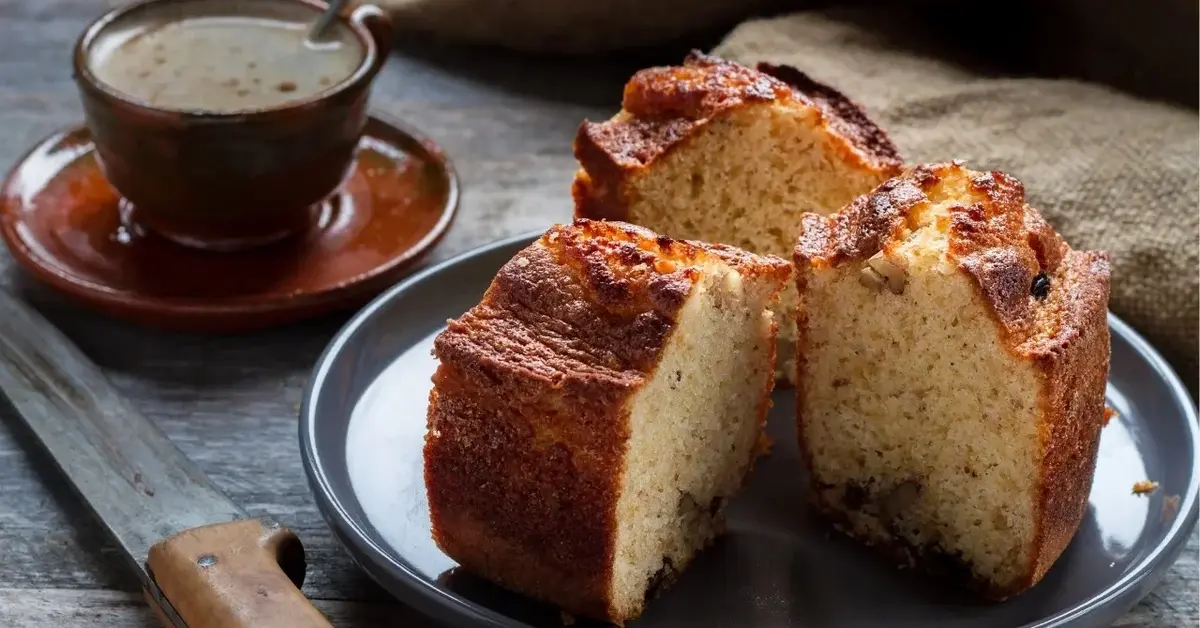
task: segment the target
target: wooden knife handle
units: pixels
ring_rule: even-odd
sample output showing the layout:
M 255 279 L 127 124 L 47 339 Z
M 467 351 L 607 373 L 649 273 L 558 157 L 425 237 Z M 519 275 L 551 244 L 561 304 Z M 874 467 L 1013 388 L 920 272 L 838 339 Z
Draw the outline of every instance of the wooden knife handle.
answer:
M 191 628 L 330 628 L 331 624 L 300 591 L 305 571 L 304 551 L 298 537 L 289 530 L 270 520 L 249 519 L 189 529 L 159 542 L 150 549 L 147 564 L 149 573 L 167 603 L 160 603 L 156 595 L 146 594 L 156 615 L 168 628 L 175 628 L 174 615 Z

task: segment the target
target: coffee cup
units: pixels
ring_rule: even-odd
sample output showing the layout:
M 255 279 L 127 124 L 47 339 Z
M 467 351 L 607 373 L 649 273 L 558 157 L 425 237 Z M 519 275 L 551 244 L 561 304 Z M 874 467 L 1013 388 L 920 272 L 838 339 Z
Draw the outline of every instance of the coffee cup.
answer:
M 83 32 L 74 50 L 74 74 L 102 171 L 130 208 L 134 222 L 182 245 L 214 250 L 233 250 L 269 244 L 311 227 L 322 201 L 331 195 L 347 176 L 366 122 L 370 86 L 390 51 L 392 36 L 389 18 L 377 7 L 361 4 L 332 22 L 316 43 L 308 41 L 307 29 L 326 7 L 316 0 L 145 0 L 110 11 Z

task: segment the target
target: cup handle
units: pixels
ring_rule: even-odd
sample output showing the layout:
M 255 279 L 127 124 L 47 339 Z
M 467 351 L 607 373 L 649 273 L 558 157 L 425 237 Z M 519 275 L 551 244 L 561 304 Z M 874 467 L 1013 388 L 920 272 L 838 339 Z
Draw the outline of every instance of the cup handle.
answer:
M 394 34 L 391 20 L 387 12 L 375 5 L 369 4 L 360 4 L 354 7 L 349 17 L 350 22 L 364 26 L 369 32 L 375 45 L 376 53 L 370 72 L 373 75 L 379 71 L 386 61 L 393 47 L 393 38 Z

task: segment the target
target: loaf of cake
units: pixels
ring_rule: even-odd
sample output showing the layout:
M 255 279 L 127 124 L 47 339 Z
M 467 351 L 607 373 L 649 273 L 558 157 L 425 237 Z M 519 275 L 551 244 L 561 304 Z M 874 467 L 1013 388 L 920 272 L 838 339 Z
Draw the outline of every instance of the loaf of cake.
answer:
M 900 172 L 901 162 L 891 141 L 853 101 L 791 67 L 760 63 L 756 69 L 693 52 L 680 67 L 654 67 L 635 74 L 625 87 L 622 110 L 609 121 L 582 123 L 573 146 L 580 165 L 573 186 L 577 217 L 633 222 L 672 237 L 724 243 L 753 252 L 790 258 L 802 213 L 828 214 Z M 780 321 L 779 376 L 790 378 L 794 339 L 794 291 L 789 283 L 777 307 Z
M 673 240 L 625 223 L 581 220 L 554 227 L 504 265 L 480 302 L 435 338 L 438 365 L 430 398 L 424 463 L 433 533 L 437 545 L 464 568 L 509 589 L 555 604 L 568 613 L 620 623 L 640 615 L 647 597 L 672 580 L 721 529 L 726 500 L 741 487 L 766 442 L 763 429 L 772 391 L 776 325 L 768 305 L 790 278 L 790 264 L 782 259 L 755 256 L 727 246 Z
M 974 172 L 957 163 L 918 166 L 857 199 L 832 216 L 804 215 L 794 256 L 798 294 L 797 421 L 800 447 L 811 473 L 811 487 L 816 507 L 850 536 L 890 553 L 903 564 L 959 580 L 993 601 L 1013 596 L 1038 582 L 1070 542 L 1086 509 L 1105 412 L 1104 397 L 1110 347 L 1106 318 L 1110 270 L 1106 253 L 1073 251 L 1025 200 L 1022 184 L 1005 174 Z

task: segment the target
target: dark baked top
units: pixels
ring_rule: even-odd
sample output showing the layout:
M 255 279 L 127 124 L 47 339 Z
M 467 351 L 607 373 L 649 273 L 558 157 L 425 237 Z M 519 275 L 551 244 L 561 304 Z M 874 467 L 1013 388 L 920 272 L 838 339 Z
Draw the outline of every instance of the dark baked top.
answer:
M 654 67 L 637 72 L 626 85 L 621 112 L 608 121 L 581 123 L 575 142 L 575 154 L 588 176 L 598 184 L 604 185 L 621 177 L 625 171 L 644 168 L 716 116 L 726 111 L 749 104 L 775 101 L 798 103 L 816 108 L 820 113 L 819 121 L 829 133 L 845 139 L 845 157 L 866 167 L 886 170 L 888 174 L 898 172 L 902 162 L 895 147 L 885 133 L 869 119 L 860 106 L 836 90 L 818 82 L 791 66 L 760 64 L 757 69 L 693 51 L 680 66 Z
M 1025 203 L 1023 184 L 1002 172 L 982 173 L 968 170 L 961 162 L 917 166 L 886 182 L 827 218 L 810 213 L 803 216 L 795 256 L 796 265 L 837 265 L 864 260 L 904 239 L 909 212 L 929 199 L 925 193 L 946 178 L 967 177 L 969 188 L 984 199 L 981 203 L 970 197 L 951 207 L 948 231 L 948 255 L 972 278 L 1016 352 L 1031 356 L 1051 353 L 1076 334 L 1079 325 L 1107 324 L 1084 313 L 1107 308 L 1109 268 L 1107 253 L 1072 251 L 1036 210 Z
M 481 303 L 448 326 L 436 341 L 436 352 L 444 359 L 510 363 L 531 378 L 573 376 L 630 384 L 637 374 L 648 371 L 699 273 L 695 266 L 706 256 L 717 256 L 750 273 L 778 272 L 787 265 L 782 260 L 762 258 L 726 246 L 695 243 L 667 238 L 630 224 L 579 219 L 571 225 L 557 225 L 502 267 Z
M 774 274 L 780 282 L 786 281 L 791 267 L 782 259 L 753 255 L 729 246 L 671 239 L 632 224 L 576 219 L 572 225 L 557 225 L 503 266 L 480 304 L 450 324 L 434 343 L 438 356 L 450 360 L 505 362 L 535 378 L 568 376 L 603 379 L 627 384 L 640 373 L 649 372 L 680 309 L 700 275 L 697 266 L 708 258 L 717 258 L 736 267 L 745 276 Z
M 793 66 L 759 63 L 757 69 L 786 83 L 792 88 L 792 96 L 821 110 L 829 129 L 847 139 L 880 168 L 897 173 L 903 162 L 896 148 L 886 133 L 871 120 L 861 106 L 837 90 L 813 79 Z

